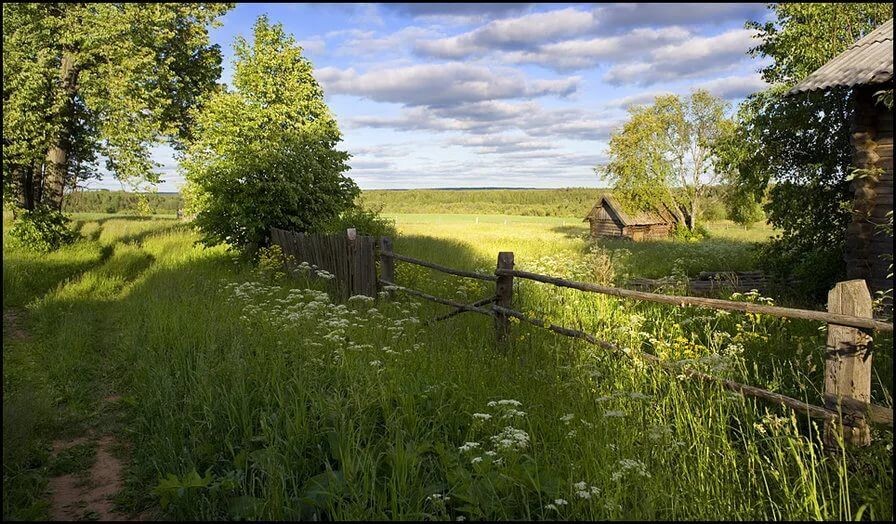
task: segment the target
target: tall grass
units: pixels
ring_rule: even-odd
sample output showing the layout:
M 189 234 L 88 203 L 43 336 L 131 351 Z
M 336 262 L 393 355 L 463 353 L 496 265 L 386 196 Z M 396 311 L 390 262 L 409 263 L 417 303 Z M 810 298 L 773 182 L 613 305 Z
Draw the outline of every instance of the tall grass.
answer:
M 37 444 L 59 434 L 61 413 L 68 424 L 102 424 L 89 408 L 110 391 L 122 394 L 127 416 L 122 432 L 133 444 L 124 507 L 171 518 L 332 519 L 811 519 L 892 518 L 892 432 L 877 432 L 871 449 L 830 454 L 821 451 L 817 425 L 801 416 L 633 362 L 624 357 L 515 322 L 511 346 L 495 347 L 491 319 L 467 313 L 427 327 L 421 323 L 446 309 L 399 295 L 334 304 L 326 293 L 329 283 L 305 270 L 288 276 L 260 270 L 219 249 L 198 248 L 195 234 L 171 221 L 108 220 L 83 223 L 95 243 L 112 250 L 98 264 L 65 279 L 29 301 L 31 342 L 4 342 L 4 445 L 8 440 L 6 413 L 29 390 L 41 395 L 48 422 L 15 438 Z M 635 303 L 525 282 L 515 288 L 515 307 L 634 349 L 817 402 L 821 380 L 823 333 L 812 323 Z M 519 267 L 579 278 L 596 278 L 572 238 L 569 250 L 556 254 L 537 237 L 469 240 L 407 235 L 395 240 L 398 251 L 468 269 L 491 269 L 498 249 L 515 250 Z M 4 457 L 4 516 L 39 518 L 39 490 L 21 480 L 26 473 L 39 480 L 44 461 L 34 449 Z M 398 263 L 398 283 L 471 302 L 494 292 L 488 285 Z M 893 384 L 884 378 L 875 388 L 875 402 L 889 403 Z M 877 354 L 875 366 L 885 378 L 891 375 L 890 355 Z

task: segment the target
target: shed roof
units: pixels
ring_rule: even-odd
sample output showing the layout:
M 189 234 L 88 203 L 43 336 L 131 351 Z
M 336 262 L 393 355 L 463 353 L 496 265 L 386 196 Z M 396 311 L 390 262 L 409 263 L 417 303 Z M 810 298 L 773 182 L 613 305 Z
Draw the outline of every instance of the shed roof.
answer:
M 854 44 L 849 48 L 811 74 L 791 89 L 788 94 L 821 89 L 838 86 L 852 86 L 864 84 L 875 84 L 891 81 L 893 77 L 893 19 L 890 19 Z
M 676 221 L 675 216 L 664 204 L 660 208 L 634 213 L 627 213 L 617 200 L 607 194 L 604 193 L 588 214 L 583 221 L 587 221 L 597 209 L 605 205 L 620 219 L 624 226 L 642 225 L 663 224 L 673 223 Z

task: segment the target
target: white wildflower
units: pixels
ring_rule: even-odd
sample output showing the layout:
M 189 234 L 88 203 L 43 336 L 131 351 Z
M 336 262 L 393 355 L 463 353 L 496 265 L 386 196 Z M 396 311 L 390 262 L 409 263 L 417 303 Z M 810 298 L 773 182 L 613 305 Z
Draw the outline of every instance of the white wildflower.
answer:
M 460 452 L 465 452 L 473 449 L 479 447 L 480 444 L 477 442 L 464 442 L 466 443 L 459 447 Z

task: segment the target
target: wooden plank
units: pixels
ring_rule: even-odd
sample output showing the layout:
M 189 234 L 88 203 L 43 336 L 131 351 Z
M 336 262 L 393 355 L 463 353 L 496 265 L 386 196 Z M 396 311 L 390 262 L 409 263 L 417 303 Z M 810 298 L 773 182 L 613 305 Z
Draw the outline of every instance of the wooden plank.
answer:
M 380 240 L 380 275 L 379 280 L 395 282 L 394 261 L 394 257 L 387 254 L 392 252 L 392 240 L 388 237 L 382 237 Z
M 819 321 L 863 329 L 872 329 L 884 332 L 893 332 L 893 324 L 868 318 L 819 311 L 788 308 L 750 303 L 708 298 L 658 294 L 572 281 L 524 271 L 512 270 L 500 270 L 495 273 L 501 275 L 506 274 L 563 287 L 602 294 L 681 306 L 693 306 L 761 314 L 780 317 Z
M 828 328 L 824 391 L 826 395 L 835 399 L 844 398 L 869 403 L 871 395 L 871 371 L 872 357 L 869 351 L 872 337 L 857 329 L 829 323 Z M 828 294 L 828 309 L 831 313 L 865 317 L 870 318 L 872 314 L 872 301 L 870 293 L 864 280 L 859 279 L 838 283 Z M 860 416 L 850 421 L 844 420 L 842 425 L 833 423 L 825 426 L 825 443 L 828 447 L 837 448 L 841 433 L 844 442 L 855 445 L 864 446 L 870 445 L 871 441 L 870 429 L 865 422 L 864 417 Z M 827 408 L 834 409 L 837 405 L 836 400 L 832 401 L 826 400 Z
M 495 284 L 495 304 L 504 308 L 509 308 L 512 306 L 513 286 L 513 276 L 501 274 Z M 495 330 L 498 343 L 505 343 L 510 333 L 510 326 L 509 317 L 499 312 L 495 316 Z M 496 272 L 504 270 L 513 270 L 514 264 L 514 252 L 500 252 L 498 255 Z

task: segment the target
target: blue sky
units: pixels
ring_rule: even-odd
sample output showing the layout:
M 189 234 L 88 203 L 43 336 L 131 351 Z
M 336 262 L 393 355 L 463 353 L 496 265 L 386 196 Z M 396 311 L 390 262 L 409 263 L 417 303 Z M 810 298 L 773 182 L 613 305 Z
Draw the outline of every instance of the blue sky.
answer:
M 344 137 L 343 148 L 352 154 L 350 175 L 362 189 L 449 187 L 560 187 L 605 185 L 592 169 L 605 159 L 608 136 L 625 118 L 628 105 L 649 102 L 660 93 L 686 93 L 699 86 L 731 101 L 734 106 L 747 95 L 766 87 L 756 71 L 764 64 L 746 53 L 758 42 L 744 25 L 747 20 L 764 20 L 771 13 L 761 4 L 238 4 L 210 34 L 224 53 L 223 81 L 231 79 L 232 42 L 236 34 L 251 38 L 251 26 L 262 13 L 294 35 L 310 59 Z M 176 191 L 183 183 L 170 148 L 160 147 L 153 152 L 164 178 L 159 191 Z M 107 177 L 90 187 L 121 188 L 119 183 Z

